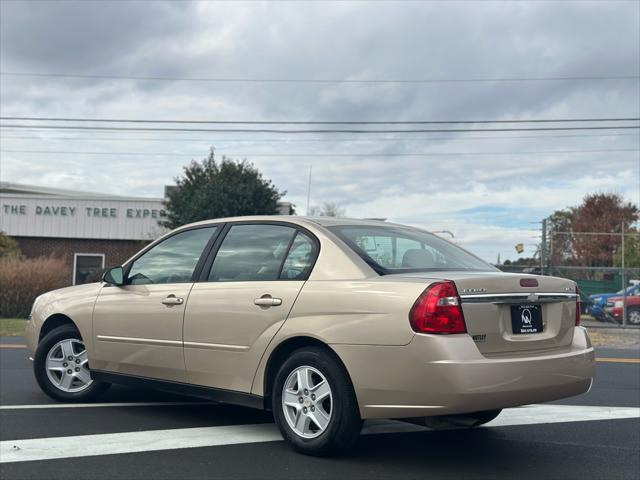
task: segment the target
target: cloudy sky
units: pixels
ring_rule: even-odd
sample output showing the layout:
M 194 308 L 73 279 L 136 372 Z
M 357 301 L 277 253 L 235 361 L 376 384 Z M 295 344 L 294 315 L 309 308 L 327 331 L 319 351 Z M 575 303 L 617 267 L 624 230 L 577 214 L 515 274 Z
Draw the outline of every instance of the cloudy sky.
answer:
M 1 116 L 175 120 L 354 121 L 494 120 L 640 117 L 640 1 L 606 1 L 408 2 L 295 2 L 7 1 L 0 2 Z M 283 191 L 300 213 L 305 213 L 309 168 L 313 165 L 311 203 L 336 202 L 354 217 L 379 217 L 454 233 L 458 242 L 488 260 L 516 258 L 515 243 L 526 244 L 525 256 L 534 253 L 539 220 L 557 209 L 578 204 L 587 192 L 618 192 L 630 201 L 640 201 L 640 138 L 637 130 L 606 130 L 390 134 L 296 134 L 47 130 L 2 128 L 0 174 L 4 181 L 122 194 L 158 197 L 189 160 L 202 158 L 213 145 L 217 155 L 249 159 Z M 439 128 L 495 128 L 531 125 L 435 125 Z M 312 82 L 307 80 L 349 80 L 345 82 Z M 212 125 L 185 125 L 205 129 Z M 48 74 L 78 75 L 71 78 Z

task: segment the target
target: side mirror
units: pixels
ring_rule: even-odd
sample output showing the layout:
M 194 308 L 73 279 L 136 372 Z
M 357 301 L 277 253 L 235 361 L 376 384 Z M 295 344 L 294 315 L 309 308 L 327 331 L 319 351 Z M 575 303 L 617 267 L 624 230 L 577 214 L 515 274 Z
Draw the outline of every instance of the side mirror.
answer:
M 102 279 L 105 282 L 109 284 L 120 286 L 124 284 L 124 272 L 122 266 L 118 266 L 110 269 L 104 272 Z

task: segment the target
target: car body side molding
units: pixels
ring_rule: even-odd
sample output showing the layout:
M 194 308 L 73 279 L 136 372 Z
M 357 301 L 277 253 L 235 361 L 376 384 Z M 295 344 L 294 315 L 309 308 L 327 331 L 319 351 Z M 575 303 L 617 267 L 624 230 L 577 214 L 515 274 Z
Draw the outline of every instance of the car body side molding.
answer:
M 167 392 L 207 399 L 223 403 L 247 407 L 256 409 L 265 410 L 265 406 L 264 397 L 254 394 L 183 383 L 111 372 L 96 370 L 91 370 L 91 377 L 95 380 L 103 382 L 147 388 L 155 389 Z

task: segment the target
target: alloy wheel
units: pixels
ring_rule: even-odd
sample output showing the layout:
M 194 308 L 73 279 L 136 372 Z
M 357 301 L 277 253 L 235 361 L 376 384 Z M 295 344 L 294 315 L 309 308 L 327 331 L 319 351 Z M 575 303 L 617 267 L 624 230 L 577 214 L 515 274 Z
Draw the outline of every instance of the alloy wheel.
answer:
M 75 393 L 83 391 L 93 383 L 89 371 L 87 351 L 81 340 L 70 338 L 56 343 L 48 352 L 46 358 L 46 372 L 49 379 L 55 387 L 65 392 Z
M 291 372 L 285 382 L 282 394 L 282 407 L 288 424 L 297 435 L 304 438 L 315 438 L 326 430 L 331 420 L 333 405 L 331 388 L 325 376 L 318 370 L 309 366 L 300 366 Z

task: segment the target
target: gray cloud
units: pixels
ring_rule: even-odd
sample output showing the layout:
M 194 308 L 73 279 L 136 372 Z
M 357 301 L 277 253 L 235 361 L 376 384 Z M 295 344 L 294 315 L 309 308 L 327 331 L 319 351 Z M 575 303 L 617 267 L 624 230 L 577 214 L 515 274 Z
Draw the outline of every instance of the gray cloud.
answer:
M 304 3 L 238 2 L 2 2 L 0 20 L 0 70 L 25 71 L 140 76 L 353 79 L 432 78 L 487 78 L 637 75 L 640 71 L 640 6 L 635 2 L 442 2 L 406 3 L 324 2 Z M 2 130 L 2 149 L 176 153 L 154 157 L 2 153 L 0 173 L 5 180 L 156 196 L 190 159 L 203 157 L 212 144 L 220 155 L 247 156 L 304 211 L 309 164 L 314 169 L 312 196 L 315 202 L 338 201 L 352 214 L 389 217 L 411 223 L 456 228 L 460 239 L 487 258 L 511 255 L 512 239 L 530 234 L 531 223 L 557 208 L 579 202 L 582 195 L 595 190 L 618 191 L 638 202 L 639 152 L 518 155 L 489 154 L 495 152 L 631 149 L 640 147 L 638 135 L 583 136 L 591 132 L 560 132 L 561 137 L 530 133 L 390 135 L 389 142 L 338 134 L 281 137 L 239 134 L 160 134 L 99 132 L 38 132 Z M 399 85 L 167 82 L 100 79 L 1 77 L 0 104 L 4 115 L 187 119 L 350 120 L 473 119 L 614 116 L 640 116 L 640 96 L 638 80 L 444 83 Z M 270 158 L 249 154 L 316 153 L 429 153 L 423 157 Z M 487 152 L 484 156 L 432 155 Z

